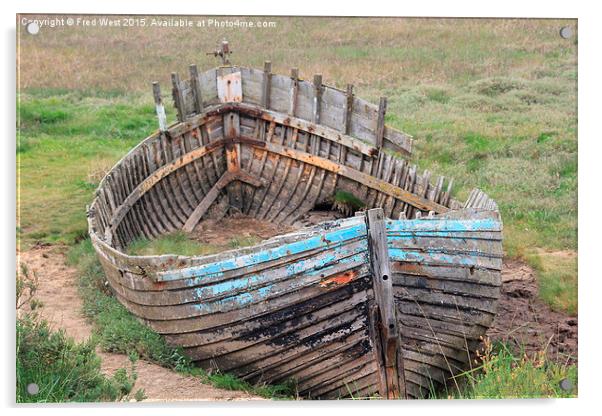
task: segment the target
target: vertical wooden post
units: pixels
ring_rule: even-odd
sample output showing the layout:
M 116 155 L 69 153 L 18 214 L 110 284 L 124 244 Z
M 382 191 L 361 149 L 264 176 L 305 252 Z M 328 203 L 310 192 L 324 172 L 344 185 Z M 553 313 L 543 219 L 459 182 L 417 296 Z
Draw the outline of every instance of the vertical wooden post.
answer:
M 238 138 L 240 134 L 240 118 L 237 112 L 232 111 L 225 114 L 223 119 L 224 131 L 226 141 L 227 161 L 228 171 L 238 171 L 240 167 L 240 161 L 238 152 L 236 151 L 236 147 L 240 145 L 239 143 L 234 143 L 234 139 Z
M 387 97 L 381 97 L 379 104 L 377 124 L 376 135 L 376 139 L 375 144 L 377 148 L 380 151 L 383 145 L 384 138 L 385 118 L 386 111 L 387 105 Z
M 346 92 L 345 109 L 343 124 L 341 130 L 345 135 L 349 135 L 353 108 L 353 102 L 354 98 L 353 91 L 353 84 L 347 84 Z M 340 144 L 340 149 L 338 161 L 341 164 L 345 164 L 347 157 L 347 147 Z
M 189 67 L 191 86 L 193 92 L 195 108 L 196 113 L 199 114 L 203 111 L 203 102 L 202 97 L 200 77 L 199 78 L 198 70 L 196 65 L 190 65 Z
M 312 121 L 316 125 L 320 123 L 321 104 L 322 90 L 322 75 L 316 74 L 313 79 L 314 93 Z M 310 137 L 310 154 L 319 154 L 320 141 L 318 137 L 312 134 Z
M 185 106 L 180 83 L 180 79 L 177 73 L 171 73 L 172 87 L 173 85 L 172 93 L 175 106 L 177 110 L 177 116 L 179 121 L 184 121 L 186 114 Z
M 153 93 L 155 104 L 157 117 L 158 117 L 159 128 L 162 133 L 167 132 L 167 123 L 165 111 L 162 101 L 161 95 L 160 86 L 158 82 L 153 82 L 152 87 L 153 85 Z
M 271 79 L 272 75 L 271 70 L 271 61 L 264 61 L 264 69 L 262 87 L 262 105 L 264 108 L 269 109 L 270 103 Z
M 220 50 L 221 54 L 222 62 L 223 65 L 230 65 L 230 62 L 228 56 L 231 52 L 229 48 L 229 42 L 225 40 L 221 42 Z
M 401 345 L 393 293 L 392 279 L 388 251 L 384 214 L 382 208 L 377 208 L 366 211 L 366 222 L 368 234 L 368 242 L 375 300 L 378 311 L 377 317 L 378 323 L 375 327 L 381 345 L 376 349 L 381 355 L 381 377 L 384 381 L 386 391 L 381 393 L 389 399 L 405 397 L 405 392 L 403 368 L 403 359 L 399 355 L 401 351 Z
M 313 123 L 318 124 L 320 123 L 321 104 L 322 90 L 322 74 L 316 74 L 313 79 L 314 89 L 313 115 L 312 119 Z
M 344 126 L 343 130 L 344 134 L 349 135 L 350 130 L 351 120 L 353 109 L 354 94 L 353 93 L 353 84 L 347 84 L 346 95 L 345 111 Z
M 226 139 L 225 151 L 226 149 L 226 162 L 228 172 L 236 174 L 240 171 L 240 143 L 234 143 L 234 139 L 238 138 L 240 134 L 240 118 L 238 112 L 230 112 L 225 114 L 223 119 L 224 133 Z M 230 205 L 234 208 L 240 211 L 243 205 L 241 183 L 238 181 L 234 181 L 227 186 L 230 203 Z
M 294 117 L 296 112 L 297 100 L 298 95 L 299 79 L 299 72 L 298 68 L 291 68 L 291 91 L 290 96 L 289 115 Z

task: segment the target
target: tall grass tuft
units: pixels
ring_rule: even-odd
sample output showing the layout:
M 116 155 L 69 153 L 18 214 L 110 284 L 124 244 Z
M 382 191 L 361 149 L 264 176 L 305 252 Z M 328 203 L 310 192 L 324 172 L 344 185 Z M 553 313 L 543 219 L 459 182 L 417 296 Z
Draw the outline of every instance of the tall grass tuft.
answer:
M 563 365 L 549 359 L 546 354 L 545 349 L 532 356 L 523 353 L 518 356 L 512 353 L 510 348 L 506 344 L 500 343 L 494 344 L 485 339 L 483 351 L 479 353 L 476 362 L 481 365 L 457 376 L 458 381 L 463 383 L 464 387 L 459 393 L 453 392 L 450 398 L 481 399 L 536 398 L 559 397 L 577 397 L 577 365 Z
M 129 373 L 123 368 L 117 370 L 113 376 L 109 378 L 103 375 L 100 369 L 100 358 L 96 355 L 94 342 L 90 341 L 80 344 L 67 337 L 63 331 L 53 332 L 47 322 L 38 319 L 32 315 L 27 315 L 17 320 L 16 329 L 17 348 L 16 373 L 16 402 L 22 403 L 91 402 L 120 400 L 131 392 L 135 379 L 134 371 Z M 30 394 L 27 387 L 32 384 L 38 385 L 39 391 L 35 394 Z
M 36 274 L 28 268 L 25 263 L 21 263 L 16 278 L 16 308 L 17 312 L 16 333 L 16 403 L 81 402 L 116 401 L 124 398 L 131 392 L 136 376 L 133 365 L 129 373 L 123 368 L 117 370 L 111 378 L 103 375 L 100 368 L 100 360 L 95 351 L 96 343 L 91 339 L 83 343 L 77 343 L 61 330 L 53 331 L 47 322 L 38 316 L 36 310 L 40 303 L 35 297 L 38 283 Z

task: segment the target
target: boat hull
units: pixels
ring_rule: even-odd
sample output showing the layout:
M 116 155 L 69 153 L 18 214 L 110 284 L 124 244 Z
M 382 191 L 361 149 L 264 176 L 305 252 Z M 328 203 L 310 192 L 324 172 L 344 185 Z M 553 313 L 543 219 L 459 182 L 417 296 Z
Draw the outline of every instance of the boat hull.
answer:
M 174 96 L 180 121 L 149 136 L 118 162 L 102 181 L 88 210 L 90 237 L 114 294 L 125 307 L 173 345 L 180 346 L 197 365 L 235 374 L 252 382 L 279 383 L 294 379 L 301 397 L 328 399 L 347 397 L 422 398 L 466 368 L 470 355 L 493 319 L 501 281 L 502 227 L 496 203 L 480 190 L 474 190 L 464 204 L 451 197 L 452 183 L 441 177 L 431 182 L 431 177 L 392 152 L 409 151 L 409 138 L 381 124 L 384 114 L 379 109 L 330 87 L 317 87 L 304 81 L 274 77 L 270 92 L 277 99 L 266 102 L 258 99 L 255 80 L 266 80 L 266 72 L 229 68 L 226 75 L 213 70 L 185 83 L 174 80 Z M 277 224 L 293 224 L 317 205 L 333 200 L 339 191 L 354 195 L 366 210 L 355 217 L 322 224 L 268 240 L 258 245 L 209 256 L 190 257 L 176 255 L 132 256 L 125 253 L 129 244 L 140 238 L 152 239 L 177 230 L 191 231 L 201 219 L 239 213 Z M 226 82 L 242 82 L 241 90 L 222 91 Z M 283 113 L 284 92 L 295 98 Z

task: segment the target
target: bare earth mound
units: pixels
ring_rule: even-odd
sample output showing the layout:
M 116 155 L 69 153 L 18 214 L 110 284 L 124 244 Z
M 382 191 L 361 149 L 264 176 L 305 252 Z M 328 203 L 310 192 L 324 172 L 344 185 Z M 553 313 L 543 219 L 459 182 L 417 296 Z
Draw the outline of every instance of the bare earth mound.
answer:
M 538 298 L 538 286 L 534 272 L 527 264 L 514 260 L 505 260 L 502 272 L 502 292 L 499 300 L 496 318 L 492 326 L 486 334 L 493 340 L 508 341 L 515 347 L 518 353 L 523 346 L 525 352 L 531 356 L 535 353 L 545 349 L 549 358 L 561 363 L 577 363 L 577 342 L 578 322 L 577 317 L 572 317 L 560 312 L 555 312 Z

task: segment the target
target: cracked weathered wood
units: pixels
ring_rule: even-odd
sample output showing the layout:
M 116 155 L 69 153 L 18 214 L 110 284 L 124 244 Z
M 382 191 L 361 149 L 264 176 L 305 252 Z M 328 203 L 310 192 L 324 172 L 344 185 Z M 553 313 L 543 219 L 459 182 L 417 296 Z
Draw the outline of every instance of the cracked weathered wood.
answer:
M 166 115 L 162 100 L 160 88 L 158 82 L 153 82 L 153 94 L 156 108 L 156 112 L 158 119 L 159 128 L 161 132 L 167 131 L 167 126 Z
M 380 352 L 384 369 L 384 379 L 387 391 L 382 392 L 386 398 L 391 399 L 405 397 L 403 367 L 399 367 L 400 362 L 398 358 L 400 351 L 400 336 L 393 294 L 392 276 L 388 251 L 388 243 L 383 210 L 379 209 L 371 209 L 366 212 L 366 222 L 368 234 L 368 244 L 375 299 L 378 315 L 376 329 L 380 344 Z

